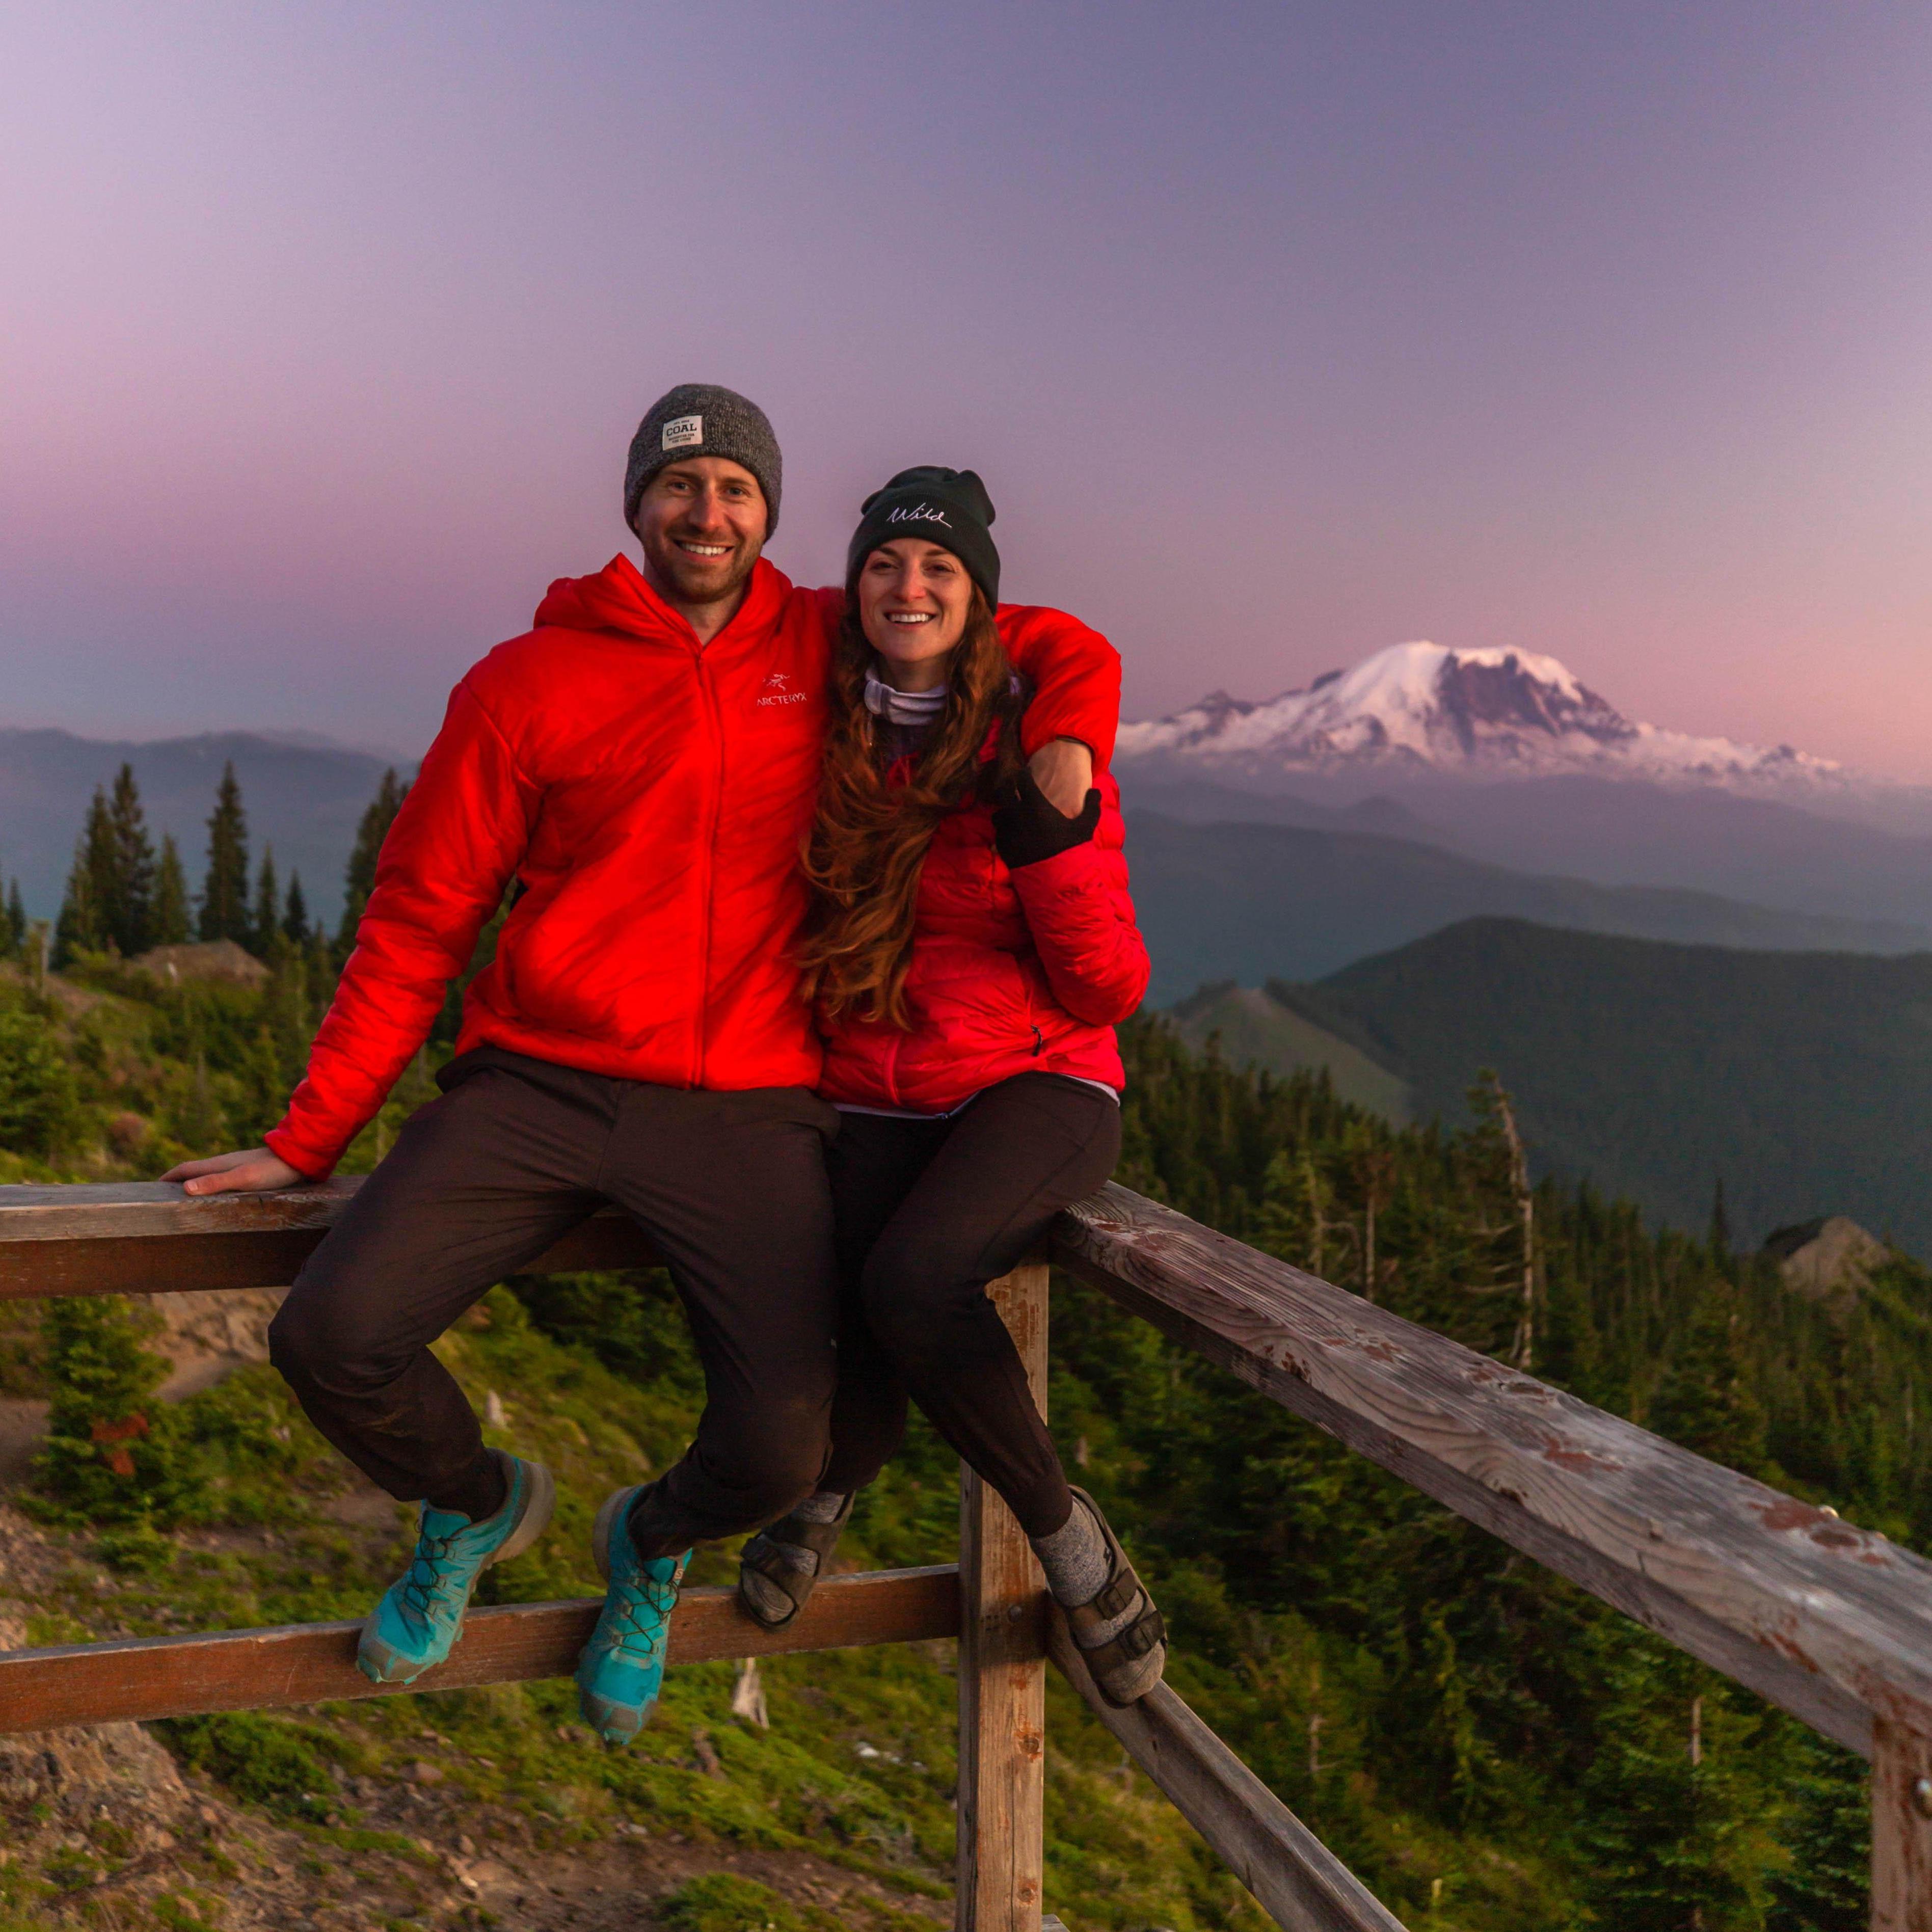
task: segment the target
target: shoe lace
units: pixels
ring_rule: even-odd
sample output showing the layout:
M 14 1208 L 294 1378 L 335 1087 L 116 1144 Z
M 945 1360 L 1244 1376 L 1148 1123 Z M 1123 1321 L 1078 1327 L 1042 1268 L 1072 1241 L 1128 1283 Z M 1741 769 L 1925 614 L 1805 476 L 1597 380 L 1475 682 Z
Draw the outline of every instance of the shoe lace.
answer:
M 421 1532 L 410 1567 L 404 1580 L 400 1593 L 403 1604 L 425 1618 L 439 1604 L 447 1604 L 458 1594 L 453 1588 L 456 1568 L 450 1557 L 454 1535 L 438 1537 L 424 1530 Z
M 617 1646 L 648 1661 L 663 1646 L 668 1629 L 668 1620 L 676 1604 L 678 1592 L 677 1576 L 662 1580 L 642 1574 L 634 1583 L 626 1584 L 616 1593 L 618 1600 L 611 1626 Z

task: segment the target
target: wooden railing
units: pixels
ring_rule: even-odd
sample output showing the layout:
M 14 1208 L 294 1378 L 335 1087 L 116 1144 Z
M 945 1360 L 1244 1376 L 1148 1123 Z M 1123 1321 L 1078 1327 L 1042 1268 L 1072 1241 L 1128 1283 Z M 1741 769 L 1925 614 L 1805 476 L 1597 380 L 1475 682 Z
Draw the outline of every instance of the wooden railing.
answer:
M 1880 1537 L 1734 1473 L 1120 1188 L 1109 1186 L 1060 1219 L 1048 1257 L 1366 1456 L 1873 1762 L 1872 1924 L 1876 1932 L 1932 1932 L 1932 1566 Z M 963 1472 L 959 1566 L 838 1577 L 824 1586 L 792 1628 L 774 1635 L 737 1612 L 726 1591 L 687 1592 L 673 1628 L 672 1663 L 958 1635 L 961 1730 L 956 1926 L 976 1932 L 1038 1932 L 1043 1908 L 1044 1662 L 1050 1657 L 1121 1744 L 1282 1926 L 1322 1932 L 1400 1932 L 1399 1923 L 1168 1687 L 1123 1712 L 1100 1699 L 1046 1593 L 1029 1547 L 1003 1502 Z M 0 1188 L 0 1298 L 284 1286 L 326 1233 L 357 1184 L 346 1180 L 274 1195 L 188 1202 L 172 1186 Z M 0 1652 L 0 1732 L 382 1694 L 353 1670 L 354 1624 L 337 1624 Z M 415 1690 L 566 1675 L 597 1609 L 591 1600 L 473 1610 L 458 1652 Z M 536 1264 L 538 1272 L 641 1265 L 655 1258 L 629 1222 L 609 1213 L 586 1220 Z M 1020 1268 L 992 1288 L 1044 1400 L 1046 1258 Z

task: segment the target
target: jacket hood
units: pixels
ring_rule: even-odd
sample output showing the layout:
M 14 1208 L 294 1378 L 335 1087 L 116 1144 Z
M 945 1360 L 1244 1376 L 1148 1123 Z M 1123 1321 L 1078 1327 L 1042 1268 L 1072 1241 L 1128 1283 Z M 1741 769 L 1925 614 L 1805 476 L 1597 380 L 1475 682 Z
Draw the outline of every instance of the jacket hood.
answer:
M 594 575 L 554 580 L 536 609 L 534 626 L 617 632 L 636 637 L 691 641 L 692 634 L 686 620 L 664 602 L 628 557 L 621 554 Z M 759 616 L 783 600 L 792 589 L 788 580 L 762 557 L 755 565 L 745 603 L 728 628 L 734 628 L 748 616 L 755 622 Z

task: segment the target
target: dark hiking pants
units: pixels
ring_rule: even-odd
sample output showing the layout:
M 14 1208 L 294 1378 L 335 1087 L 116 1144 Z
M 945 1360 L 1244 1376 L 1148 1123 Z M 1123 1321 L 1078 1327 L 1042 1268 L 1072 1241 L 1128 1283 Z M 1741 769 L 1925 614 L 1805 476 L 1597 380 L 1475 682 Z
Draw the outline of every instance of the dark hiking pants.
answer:
M 948 1444 L 1004 1498 L 1029 1536 L 1047 1535 L 1065 1524 L 1072 1505 L 1060 1460 L 1030 1391 L 1022 1360 L 985 1287 L 1024 1258 L 1060 1209 L 1094 1192 L 1108 1178 L 1120 1150 L 1120 1109 L 1104 1092 L 1062 1076 L 1027 1073 L 986 1090 L 956 1115 L 928 1121 L 848 1112 L 829 1156 L 842 1292 L 838 1388 L 824 1488 L 848 1492 L 872 1480 L 903 1437 L 908 1391 Z
M 684 1304 L 705 1376 L 707 1400 L 694 1443 L 633 1511 L 632 1533 L 642 1556 L 660 1556 L 764 1525 L 814 1489 L 825 1464 L 836 1369 L 836 1287 L 824 1154 L 839 1124 L 833 1111 L 803 1088 L 714 1092 L 672 1089 L 569 1070 L 493 1047 L 462 1055 L 439 1076 L 445 1094 L 419 1111 L 302 1270 L 270 1330 L 271 1358 L 320 1431 L 371 1480 L 401 1500 L 434 1496 L 474 1470 L 483 1450 L 478 1424 L 460 1389 L 428 1346 L 494 1283 L 519 1271 L 607 1202 L 626 1210 L 657 1244 Z

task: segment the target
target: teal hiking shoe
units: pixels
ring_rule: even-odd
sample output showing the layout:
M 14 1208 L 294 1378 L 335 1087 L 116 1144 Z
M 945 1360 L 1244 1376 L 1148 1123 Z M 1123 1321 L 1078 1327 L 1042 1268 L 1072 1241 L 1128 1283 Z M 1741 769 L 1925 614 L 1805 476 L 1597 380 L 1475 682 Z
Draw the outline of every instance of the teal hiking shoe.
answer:
M 576 1675 L 584 1720 L 609 1743 L 628 1743 L 646 1724 L 659 1694 L 666 1656 L 669 1622 L 689 1552 L 656 1559 L 640 1558 L 632 1545 L 627 1518 L 642 1486 L 617 1490 L 602 1506 L 593 1531 L 593 1556 L 608 1586 L 603 1612 L 580 1657 Z
M 467 1603 L 483 1569 L 523 1553 L 547 1527 L 554 1506 L 554 1480 L 546 1467 L 494 1450 L 509 1492 L 497 1514 L 477 1523 L 459 1513 L 422 1508 L 417 1546 L 408 1571 L 387 1591 L 362 1628 L 356 1660 L 362 1673 L 376 1684 L 407 1684 L 447 1658 L 460 1635 Z

